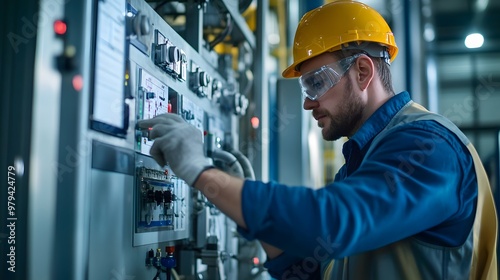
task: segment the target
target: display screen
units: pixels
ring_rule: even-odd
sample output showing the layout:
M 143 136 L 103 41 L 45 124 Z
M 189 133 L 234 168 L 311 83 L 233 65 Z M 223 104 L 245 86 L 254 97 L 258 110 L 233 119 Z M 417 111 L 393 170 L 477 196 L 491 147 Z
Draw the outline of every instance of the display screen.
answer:
M 125 93 L 125 71 L 127 50 L 126 49 L 126 26 L 125 20 L 126 0 L 108 0 L 104 1 L 100 0 L 97 4 L 95 15 L 96 20 L 95 25 L 94 68 L 93 87 L 93 100 L 91 116 L 92 123 L 91 127 L 96 130 L 123 137 L 126 133 L 126 124 L 127 112 L 124 101 Z

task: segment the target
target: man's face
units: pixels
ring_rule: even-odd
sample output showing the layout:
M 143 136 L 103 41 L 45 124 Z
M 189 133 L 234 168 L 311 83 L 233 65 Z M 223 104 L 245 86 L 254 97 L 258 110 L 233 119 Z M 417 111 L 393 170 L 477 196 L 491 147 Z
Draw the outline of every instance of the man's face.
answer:
M 323 95 L 316 100 L 312 100 L 306 97 L 303 106 L 305 110 L 312 110 L 312 115 L 318 121 L 318 126 L 322 128 L 322 135 L 325 140 L 336 140 L 344 136 L 352 136 L 361 125 L 361 121 L 366 104 L 363 101 L 358 91 L 354 90 L 353 84 L 348 72 L 342 76 L 338 82 Z M 327 53 L 311 59 L 303 63 L 300 68 L 301 73 L 307 73 L 315 70 L 327 64 L 333 63 L 338 60 L 332 54 Z

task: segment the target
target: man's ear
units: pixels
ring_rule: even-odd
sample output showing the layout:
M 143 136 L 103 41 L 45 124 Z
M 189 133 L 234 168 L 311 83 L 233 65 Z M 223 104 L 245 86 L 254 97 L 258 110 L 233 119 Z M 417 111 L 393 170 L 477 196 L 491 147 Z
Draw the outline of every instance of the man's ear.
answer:
M 354 65 L 357 71 L 356 74 L 356 83 L 361 91 L 367 89 L 371 82 L 375 74 L 375 66 L 372 60 L 366 55 L 362 55 L 357 58 L 355 65 Z

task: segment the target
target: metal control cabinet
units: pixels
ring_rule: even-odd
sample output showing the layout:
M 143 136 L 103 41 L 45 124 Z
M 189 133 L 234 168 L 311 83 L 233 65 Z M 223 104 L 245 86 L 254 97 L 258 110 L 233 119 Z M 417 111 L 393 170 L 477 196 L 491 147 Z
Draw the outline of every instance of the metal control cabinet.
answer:
M 121 149 L 134 155 L 134 171 L 124 176 L 90 169 L 93 176 L 90 208 L 110 213 L 109 205 L 126 205 L 124 222 L 118 223 L 117 216 L 122 215 L 121 211 L 106 215 L 93 211 L 90 217 L 89 263 L 88 272 L 92 279 L 120 275 L 124 277 L 151 278 L 160 271 L 159 258 L 166 256 L 166 246 L 175 246 L 178 251 L 179 273 L 194 279 L 196 275 L 186 275 L 186 271 L 205 274 L 210 278 L 219 277 L 237 278 L 237 262 L 233 259 L 221 260 L 220 255 L 238 256 L 238 240 L 234 234 L 236 227 L 200 194 L 175 175 L 168 166 L 159 166 L 149 155 L 153 140 L 149 138 L 148 131 L 137 130 L 134 125 L 138 120 L 149 119 L 164 113 L 178 114 L 199 130 L 199 135 L 192 135 L 204 139 L 207 134 L 216 135 L 217 141 L 224 142 L 238 138 L 232 133 L 238 133 L 237 117 L 246 109 L 245 101 L 242 108 L 230 102 L 239 94 L 237 84 L 232 84 L 219 72 L 218 65 L 214 65 L 212 60 L 207 60 L 200 51 L 196 50 L 168 24 L 158 14 L 149 4 L 141 0 L 111 1 L 105 5 L 122 3 L 126 6 L 124 24 L 126 28 L 125 65 L 125 110 L 129 126 L 124 137 L 119 129 L 109 129 L 110 123 L 97 122 L 100 126 L 90 125 L 92 129 L 126 139 L 124 145 L 112 149 Z M 96 76 L 98 64 L 100 31 L 104 33 L 122 29 L 113 27 L 103 31 L 98 22 L 96 38 Z M 125 233 L 115 234 L 112 242 L 105 242 L 110 237 L 102 234 L 106 228 L 116 225 Z M 101 193 L 107 189 L 122 193 L 108 196 L 104 200 Z M 99 102 L 99 88 L 94 88 L 94 111 Z M 114 252 L 123 257 L 109 258 L 99 252 Z M 98 2 L 96 14 L 100 15 L 105 4 Z M 181 257 L 186 252 L 194 252 L 193 258 Z M 117 78 L 120 74 L 120 68 L 107 70 L 115 72 Z M 102 181 L 110 182 L 108 186 L 101 186 Z M 217 55 L 204 50 L 211 56 Z
M 183 1 L 185 21 L 184 31 L 179 31 L 154 9 L 163 1 L 123 0 L 56 1 L 40 0 L 42 12 L 38 28 L 35 76 L 33 110 L 32 152 L 30 156 L 34 172 L 30 176 L 28 234 L 27 279 L 153 279 L 159 273 L 163 279 L 175 259 L 177 273 L 188 279 L 242 279 L 251 274 L 253 252 L 240 259 L 239 250 L 240 246 L 235 224 L 228 219 L 201 194 L 175 175 L 168 165 L 160 167 L 149 154 L 153 142 L 146 131 L 136 129 L 137 121 L 166 113 L 178 114 L 197 129 L 207 145 L 206 149 L 223 151 L 224 146 L 237 149 L 240 132 L 239 118 L 245 114 L 249 102 L 245 94 L 241 93 L 232 55 L 214 50 L 219 41 L 253 54 L 256 48 L 256 40 L 233 0 Z M 231 18 L 232 27 L 226 37 L 213 40 L 204 20 L 207 11 Z M 52 25 L 57 20 L 67 29 L 56 34 Z
M 13 279 L 146 279 L 176 277 L 174 271 L 185 279 L 255 279 L 264 275 L 261 264 L 256 264 L 254 257 L 264 259 L 255 242 L 243 242 L 236 232 L 236 226 L 199 192 L 177 177 L 168 165 L 159 166 L 149 153 L 154 142 L 147 129 L 136 129 L 136 122 L 166 113 L 177 114 L 197 129 L 205 144 L 206 155 L 220 169 L 230 169 L 224 162 L 239 146 L 241 116 L 246 114 L 251 89 L 254 84 L 253 56 L 257 51 L 258 41 L 243 18 L 240 3 L 252 1 L 213 0 L 209 1 L 92 0 L 72 1 L 39 0 L 23 7 L 27 2 L 11 1 L 6 11 L 26 11 L 31 14 L 15 13 L 11 16 L 21 28 L 5 27 L 21 40 L 12 43 L 16 53 L 29 45 L 30 55 L 24 60 L 19 52 L 5 63 L 20 68 L 34 66 L 33 76 L 16 86 L 6 98 L 17 95 L 19 86 L 34 88 L 32 92 L 22 91 L 23 98 L 27 98 L 22 124 L 7 132 L 9 141 L 20 131 L 30 131 L 19 145 L 28 149 L 9 163 L 21 172 L 17 175 L 16 202 L 27 204 L 17 210 L 16 269 L 25 270 Z M 233 168 L 231 172 L 240 177 L 248 176 L 250 168 Z M 264 95 L 266 86 L 260 83 L 258 92 Z M 178 22 L 172 19 L 182 17 L 186 20 Z M 11 111 L 13 101 L 7 100 Z

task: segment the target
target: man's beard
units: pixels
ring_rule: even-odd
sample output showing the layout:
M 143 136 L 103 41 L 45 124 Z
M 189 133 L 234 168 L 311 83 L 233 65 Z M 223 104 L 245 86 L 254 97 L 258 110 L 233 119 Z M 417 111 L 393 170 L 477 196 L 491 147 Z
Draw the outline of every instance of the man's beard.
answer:
M 330 125 L 322 129 L 323 138 L 326 140 L 334 141 L 344 136 L 351 136 L 360 125 L 359 123 L 362 118 L 362 114 L 365 108 L 360 97 L 353 93 L 353 88 L 351 80 L 349 76 L 347 76 L 347 80 L 346 89 L 343 93 L 343 101 L 339 104 L 338 109 L 333 116 L 330 112 L 326 112 L 327 116 L 330 120 Z

